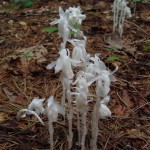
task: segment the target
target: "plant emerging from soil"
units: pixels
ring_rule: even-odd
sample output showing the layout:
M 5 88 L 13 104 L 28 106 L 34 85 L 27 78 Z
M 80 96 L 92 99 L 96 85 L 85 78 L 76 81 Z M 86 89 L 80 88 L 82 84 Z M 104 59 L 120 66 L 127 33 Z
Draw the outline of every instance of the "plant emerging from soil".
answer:
M 58 24 L 58 33 L 59 37 L 63 38 L 63 41 L 60 45 L 59 56 L 57 60 L 51 62 L 48 66 L 47 64 L 47 69 L 51 69 L 54 67 L 56 73 L 61 72 L 60 77 L 60 81 L 62 85 L 62 90 L 63 92 L 60 106 L 55 100 L 52 95 L 48 100 L 46 112 L 42 105 L 44 99 L 40 99 L 38 104 L 35 98 L 31 103 L 27 109 L 19 111 L 18 116 L 21 117 L 21 113 L 22 111 L 28 114 L 34 114 L 39 120 L 43 124 L 44 124 L 39 115 L 46 113 L 48 117 L 48 122 L 50 137 L 50 149 L 53 150 L 54 149 L 53 134 L 54 131 L 53 126 L 53 122 L 56 122 L 58 118 L 58 113 L 62 114 L 65 120 L 67 117 L 68 127 L 68 149 L 72 148 L 73 135 L 72 126 L 72 122 L 76 114 L 77 119 L 78 141 L 78 145 L 81 146 L 81 150 L 85 150 L 85 144 L 86 136 L 88 131 L 87 126 L 87 114 L 89 111 L 89 103 L 92 102 L 93 106 L 90 111 L 92 112 L 91 119 L 91 139 L 90 143 L 91 147 L 91 150 L 97 150 L 97 137 L 99 132 L 98 123 L 99 118 L 105 119 L 107 117 L 111 116 L 111 112 L 107 105 L 109 104 L 110 98 L 109 93 L 110 89 L 110 85 L 112 81 L 117 81 L 113 75 L 118 69 L 118 67 L 112 72 L 107 68 L 104 62 L 100 59 L 97 53 L 93 58 L 87 53 L 86 48 L 86 44 L 88 41 L 81 30 L 81 28 L 75 28 L 76 25 L 81 27 L 82 23 L 86 16 L 82 14 L 80 7 L 70 7 L 65 11 L 59 6 L 59 14 L 60 18 L 52 22 L 51 25 Z M 71 43 L 74 47 L 72 52 L 67 48 L 67 44 Z M 90 93 L 90 88 L 92 85 L 95 89 L 95 93 L 93 94 Z M 119 26 L 122 26 L 124 19 L 123 17 L 122 20 L 119 20 Z M 73 109 L 73 103 L 77 104 L 76 105 L 76 109 Z M 123 35 L 121 30 L 119 27 L 120 35 Z M 118 13 L 118 7 L 120 8 L 117 3 L 117 15 Z M 115 22 L 114 28 L 115 30 L 117 22 Z M 34 110 L 35 114 L 30 112 Z M 125 16 L 124 11 L 122 15 Z M 71 34 L 73 31 L 75 34 Z M 66 108 L 66 102 L 68 103 Z

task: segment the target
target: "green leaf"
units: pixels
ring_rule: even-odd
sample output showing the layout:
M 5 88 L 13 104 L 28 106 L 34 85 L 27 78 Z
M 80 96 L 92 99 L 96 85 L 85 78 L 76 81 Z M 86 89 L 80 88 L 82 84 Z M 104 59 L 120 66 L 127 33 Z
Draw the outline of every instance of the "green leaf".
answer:
M 150 46 L 144 46 L 144 49 L 145 51 L 150 50 Z
M 14 0 L 14 3 L 19 3 L 21 1 L 19 0 Z
M 114 52 L 114 49 L 112 48 L 107 48 L 108 51 L 113 52 Z
M 33 5 L 33 1 L 31 0 L 27 0 L 23 2 L 20 6 L 21 9 L 28 8 L 32 6 Z
M 141 2 L 141 0 L 132 0 L 132 2 L 136 3 L 137 2 Z
M 26 53 L 23 53 L 19 55 L 20 57 L 25 58 L 32 58 L 31 54 L 30 53 L 30 52 Z
M 121 59 L 120 58 L 116 56 L 110 56 L 107 58 L 107 62 L 108 61 L 112 62 L 113 61 Z
M 75 36 L 77 33 L 73 31 L 71 31 L 71 35 Z
M 50 28 L 45 28 L 41 31 L 44 32 L 46 32 L 50 34 L 58 30 L 58 28 L 56 27 L 48 27 Z
M 81 25 L 79 24 L 74 24 L 74 28 L 76 29 L 80 29 L 81 27 Z

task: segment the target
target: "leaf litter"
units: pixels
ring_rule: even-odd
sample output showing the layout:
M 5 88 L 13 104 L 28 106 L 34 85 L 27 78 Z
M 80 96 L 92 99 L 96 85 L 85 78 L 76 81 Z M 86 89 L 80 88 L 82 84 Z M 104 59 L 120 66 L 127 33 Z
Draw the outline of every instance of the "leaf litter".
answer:
M 98 136 L 98 149 L 143 149 L 148 150 L 150 146 L 149 139 L 150 135 L 149 131 L 150 127 L 149 123 L 150 119 L 150 103 L 150 88 L 149 51 L 144 49 L 145 46 L 149 46 L 149 39 L 150 35 L 149 24 L 149 8 L 147 4 L 143 3 L 138 3 L 136 17 L 126 23 L 123 39 L 124 43 L 117 40 L 104 41 L 105 37 L 111 36 L 112 30 L 112 14 L 110 8 L 112 4 L 112 1 L 104 1 L 100 2 L 94 1 L 64 1 L 61 3 L 57 1 L 49 1 L 44 0 L 42 3 L 38 1 L 30 8 L 19 10 L 5 10 L 5 6 L 1 3 L 0 6 L 6 12 L 0 14 L 1 22 L 1 26 L 0 55 L 0 65 L 2 69 L 0 71 L 0 113 L 0 146 L 6 149 L 49 149 L 48 137 L 48 128 L 40 125 L 34 117 L 23 118 L 19 123 L 15 117 L 18 110 L 25 108 L 34 97 L 47 97 L 50 95 L 55 95 L 56 99 L 60 100 L 62 95 L 61 87 L 58 81 L 57 75 L 54 75 L 53 71 L 47 71 L 46 68 L 47 63 L 53 61 L 57 56 L 57 52 L 59 48 L 60 39 L 56 39 L 57 33 L 48 34 L 42 32 L 42 30 L 49 27 L 49 23 L 57 17 L 58 6 L 67 7 L 78 3 L 86 13 L 87 17 L 83 25 L 83 30 L 88 38 L 87 47 L 89 54 L 100 53 L 102 58 L 110 68 L 114 64 L 119 64 L 119 70 L 116 75 L 118 81 L 112 85 L 111 90 L 112 100 L 110 104 L 110 108 L 113 112 L 112 117 L 105 120 L 100 120 L 99 123 L 100 134 Z M 55 132 L 54 140 L 55 140 L 56 149 L 66 149 L 66 145 L 67 141 L 66 136 L 67 127 L 61 124 L 62 119 L 60 116 L 58 124 L 54 124 Z M 114 55 L 119 58 L 125 58 L 125 61 L 116 60 L 108 61 L 106 59 Z M 91 137 L 88 135 L 86 140 L 86 148 L 89 149 L 89 145 L 88 143 Z M 113 47 L 118 51 L 108 51 L 108 49 Z M 75 142 L 73 150 L 79 149 Z M 48 121 L 42 115 L 44 122 Z M 76 134 L 75 124 L 74 120 L 74 131 Z

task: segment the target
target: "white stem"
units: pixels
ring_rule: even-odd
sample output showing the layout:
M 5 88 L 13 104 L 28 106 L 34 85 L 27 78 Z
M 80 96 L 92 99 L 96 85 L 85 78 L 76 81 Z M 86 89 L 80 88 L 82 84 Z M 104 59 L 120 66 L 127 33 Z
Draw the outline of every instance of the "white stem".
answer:
M 64 85 L 63 86 L 63 95 L 61 101 L 61 106 L 64 107 L 65 105 L 66 92 L 66 89 Z
M 93 117 L 91 125 L 92 127 L 92 133 L 91 146 L 91 150 L 96 150 L 97 148 L 97 138 L 99 130 L 98 127 L 99 114 L 100 100 L 97 99 L 95 108 L 94 108 L 92 117 Z
M 78 144 L 81 145 L 81 133 L 80 122 L 79 111 L 77 109 L 77 123 L 78 135 Z
M 66 112 L 65 105 L 66 93 L 66 89 L 64 84 L 62 81 L 63 91 L 63 95 L 61 101 L 61 105 L 64 109 L 64 116 L 63 114 L 64 120 L 64 125 L 65 123 L 65 116 Z M 63 81 L 63 79 L 61 80 Z
M 86 118 L 87 112 L 84 112 L 82 115 L 82 123 L 83 125 L 82 130 L 82 134 L 81 145 L 81 147 L 82 145 L 81 150 L 85 150 L 85 142 L 87 131 L 86 122 Z
M 70 150 L 72 146 L 73 133 L 72 130 L 72 116 L 73 112 L 74 111 L 70 110 L 68 115 L 69 129 L 68 143 L 68 149 Z
M 49 119 L 49 127 L 50 141 L 50 150 L 53 150 L 53 144 L 54 146 L 53 139 L 53 133 L 54 131 L 51 119 Z
M 68 117 L 69 126 L 69 130 L 68 143 L 68 149 L 70 150 L 72 146 L 73 133 L 72 130 L 72 124 L 73 112 L 72 107 L 71 103 L 72 105 L 72 100 L 71 96 L 70 91 L 67 91 L 67 95 L 66 93 L 68 101 L 69 112 Z

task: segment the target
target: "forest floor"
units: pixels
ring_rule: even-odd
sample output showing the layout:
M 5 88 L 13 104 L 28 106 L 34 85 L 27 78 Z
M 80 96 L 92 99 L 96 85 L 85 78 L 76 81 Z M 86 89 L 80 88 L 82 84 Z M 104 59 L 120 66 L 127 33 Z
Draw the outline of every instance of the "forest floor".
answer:
M 47 98 L 52 94 L 59 101 L 62 95 L 62 88 L 59 79 L 59 74 L 54 74 L 54 71 L 47 70 L 46 67 L 50 62 L 57 59 L 61 41 L 56 32 L 49 34 L 41 31 L 46 27 L 50 27 L 49 23 L 58 17 L 58 7 L 61 6 L 64 10 L 71 6 L 80 6 L 87 18 L 83 22 L 82 30 L 87 38 L 87 52 L 93 56 L 97 53 L 100 53 L 100 59 L 106 63 L 107 67 L 113 70 L 115 65 L 118 65 L 119 69 L 115 74 L 117 81 L 111 84 L 110 100 L 109 107 L 112 112 L 112 117 L 105 119 L 99 119 L 98 149 L 101 150 L 149 150 L 150 148 L 150 3 L 137 3 L 136 15 L 125 21 L 122 41 L 125 44 L 115 47 L 113 42 L 108 40 L 112 33 L 113 24 L 111 7 L 113 2 L 109 0 L 93 1 L 88 0 L 83 1 L 77 0 L 60 1 L 54 0 L 49 1 L 45 0 L 42 1 L 38 0 L 32 7 L 24 9 L 17 9 L 9 2 L 4 3 L 0 2 L 0 150 L 37 150 L 39 149 L 44 150 L 49 149 L 49 134 L 46 116 L 41 116 L 45 124 L 44 128 L 34 117 L 27 117 L 19 121 L 16 119 L 16 115 L 19 110 L 27 107 L 34 97 Z M 54 144 L 56 150 L 67 150 L 67 124 L 62 124 L 62 119 L 60 115 L 58 122 L 54 123 Z M 73 129 L 74 137 L 72 150 L 76 150 L 81 149 L 76 145 L 77 140 L 76 117 L 73 122 Z M 86 150 L 90 150 L 89 145 L 91 136 L 90 131 L 90 118 L 87 124 L 89 130 L 86 139 Z M 133 14 L 134 4 L 129 3 Z

